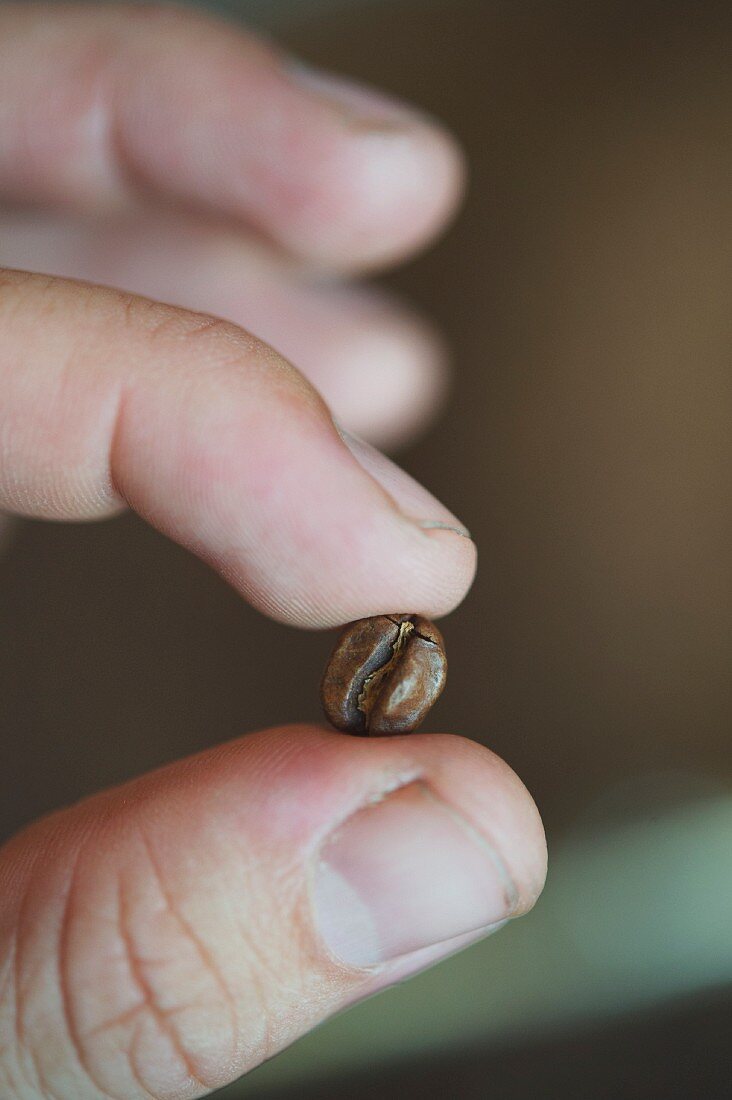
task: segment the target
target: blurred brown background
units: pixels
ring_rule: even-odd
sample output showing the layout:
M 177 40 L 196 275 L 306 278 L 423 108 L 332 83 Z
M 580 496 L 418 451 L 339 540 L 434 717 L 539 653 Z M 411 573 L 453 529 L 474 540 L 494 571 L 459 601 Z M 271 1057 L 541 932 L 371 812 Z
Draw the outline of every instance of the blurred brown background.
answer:
M 450 685 L 429 723 L 483 741 L 508 760 L 534 793 L 563 868 L 512 948 L 489 944 L 472 949 L 486 983 L 503 973 L 508 991 L 530 940 L 542 943 L 541 961 L 524 978 L 513 1028 L 467 1036 L 453 1010 L 462 995 L 453 960 L 418 982 L 446 1023 L 429 1049 L 438 1061 L 429 1085 L 407 1061 L 420 1045 L 403 1042 L 406 1069 L 380 1044 L 377 1001 L 356 1010 L 377 1029 L 362 1049 L 353 1037 L 360 1025 L 317 1033 L 312 1096 L 373 1095 L 722 1097 L 732 1062 L 726 1042 L 732 1015 L 723 987 L 732 981 L 732 816 L 722 813 L 732 802 L 732 572 L 731 561 L 732 375 L 730 371 L 732 20 L 730 4 L 654 2 L 381 2 L 250 11 L 308 60 L 379 84 L 429 109 L 453 127 L 469 151 L 473 182 L 462 217 L 438 247 L 387 279 L 444 327 L 455 353 L 455 386 L 445 415 L 399 460 L 466 521 L 482 552 L 478 580 L 465 605 L 443 623 L 451 661 Z M 1 836 L 60 803 L 260 725 L 318 717 L 316 686 L 330 638 L 287 630 L 256 615 L 202 565 L 129 517 L 96 526 L 22 524 L 0 564 L 2 768 Z M 624 840 L 602 865 L 630 890 L 624 936 L 665 936 L 704 937 L 704 966 L 692 941 L 682 981 L 625 973 L 621 948 L 598 947 L 576 1003 L 561 1035 L 547 1040 L 553 995 L 530 987 L 573 968 L 575 959 L 542 918 L 582 894 L 585 878 L 566 869 L 597 866 L 586 852 L 622 827 Z M 681 866 L 710 850 L 721 854 L 704 882 L 714 935 L 699 912 L 666 933 L 670 910 L 692 887 L 680 879 L 633 924 L 633 892 L 622 869 L 665 866 L 654 856 L 679 808 L 690 814 Z M 328 1066 L 322 1051 L 353 1042 L 353 1064 Z M 683 1041 L 697 1052 L 683 1074 L 667 1072 Z M 250 1092 L 288 1085 L 264 1068 Z M 294 673 L 288 682 L 270 677 L 284 657 Z M 587 928 L 607 914 L 588 900 Z M 635 1025 L 621 1019 L 631 1008 L 645 1012 Z M 616 1076 L 628 1051 L 627 1078 Z M 295 1047 L 290 1077 L 299 1078 Z

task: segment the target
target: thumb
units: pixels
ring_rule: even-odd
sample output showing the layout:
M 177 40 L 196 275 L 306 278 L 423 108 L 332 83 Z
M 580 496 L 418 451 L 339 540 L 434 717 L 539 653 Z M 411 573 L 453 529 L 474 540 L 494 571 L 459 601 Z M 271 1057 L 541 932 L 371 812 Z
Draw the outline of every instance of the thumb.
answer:
M 185 760 L 38 822 L 0 850 L 0 1094 L 8 1100 L 90 1100 L 122 1095 L 128 1100 L 197 1097 L 236 1078 L 345 1005 L 383 987 L 531 907 L 543 883 L 545 853 L 542 829 L 532 801 L 515 775 L 486 749 L 450 735 L 361 740 L 303 726 L 262 732 Z

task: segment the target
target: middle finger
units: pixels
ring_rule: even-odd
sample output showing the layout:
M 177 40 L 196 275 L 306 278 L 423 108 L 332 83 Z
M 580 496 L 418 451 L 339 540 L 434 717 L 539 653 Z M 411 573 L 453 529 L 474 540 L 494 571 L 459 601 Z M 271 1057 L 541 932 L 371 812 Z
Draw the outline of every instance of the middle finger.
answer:
M 381 290 L 332 280 L 307 280 L 255 243 L 217 227 L 160 215 L 143 220 L 81 221 L 26 213 L 7 213 L 0 217 L 0 264 L 113 286 L 189 309 L 213 313 L 252 331 L 297 365 L 322 394 L 335 416 L 348 430 L 382 447 L 399 445 L 421 429 L 440 403 L 446 384 L 445 345 L 430 324 Z

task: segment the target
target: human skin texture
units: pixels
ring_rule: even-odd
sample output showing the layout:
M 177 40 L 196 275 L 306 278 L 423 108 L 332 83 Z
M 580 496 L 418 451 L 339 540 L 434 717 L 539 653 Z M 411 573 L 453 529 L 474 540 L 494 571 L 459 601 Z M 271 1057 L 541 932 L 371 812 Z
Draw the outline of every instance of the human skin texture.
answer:
M 399 259 L 429 239 L 451 214 L 461 190 L 462 162 L 451 137 L 413 111 L 336 80 L 307 76 L 270 46 L 190 12 L 154 8 L 22 6 L 0 9 L 0 201 L 6 205 L 0 275 L 0 511 L 63 522 L 104 519 L 128 508 L 208 563 L 255 608 L 289 626 L 323 628 L 405 607 L 430 618 L 448 614 L 464 597 L 475 573 L 475 548 L 459 518 L 364 440 L 404 436 L 425 416 L 436 392 L 438 353 L 429 332 L 396 305 L 332 279 Z M 530 908 L 543 885 L 546 847 L 534 802 L 511 770 L 486 749 L 451 735 L 352 739 L 311 725 L 252 733 L 59 811 L 24 830 L 0 849 L 0 1095 L 6 1100 L 197 1097 L 234 1079 L 339 1009 L 437 960 Z M 364 384 L 364 365 L 376 376 L 385 357 L 384 388 Z

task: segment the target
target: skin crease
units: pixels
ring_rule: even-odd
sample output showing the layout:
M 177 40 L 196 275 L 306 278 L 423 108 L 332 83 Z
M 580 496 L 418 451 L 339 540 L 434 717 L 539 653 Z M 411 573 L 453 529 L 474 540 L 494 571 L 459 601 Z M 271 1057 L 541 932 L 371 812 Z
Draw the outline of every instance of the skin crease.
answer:
M 326 285 L 321 278 L 397 260 L 428 240 L 452 213 L 461 189 L 462 164 L 451 137 L 410 110 L 349 93 L 341 103 L 302 82 L 274 49 L 205 17 L 176 9 L 5 5 L 0 11 L 0 202 L 29 208 L 9 216 L 15 270 L 0 270 L 0 512 L 58 520 L 97 520 L 129 508 L 211 564 L 254 607 L 290 626 L 321 628 L 404 607 L 433 618 L 448 613 L 465 596 L 475 571 L 475 548 L 455 516 L 394 464 L 335 426 L 327 403 L 298 368 L 244 327 L 231 303 L 236 273 L 265 266 L 281 307 L 271 325 L 296 362 L 300 337 L 315 377 L 322 347 L 332 384 L 341 355 L 344 393 L 364 368 L 364 345 L 349 359 L 350 339 L 381 324 L 404 333 L 399 307 Z M 359 739 L 306 725 L 251 733 L 56 812 L 28 827 L 0 848 L 0 1095 L 6 1100 L 197 1097 L 234 1079 L 340 1009 L 486 933 L 484 926 L 526 912 L 542 889 L 546 857 L 542 826 L 531 798 L 511 770 L 483 747 L 451 735 Z M 448 900 L 452 843 L 507 908 L 498 916 L 480 907 L 431 941 L 420 928 L 405 927 L 398 957 L 349 964 L 327 936 L 315 886 L 354 822 L 403 821 L 392 840 L 420 837 L 407 823 L 415 813 L 445 845 L 445 859 L 427 887 Z M 416 426 L 410 394 L 428 368 L 430 337 L 423 335 L 394 359 L 403 397 L 387 428 L 393 439 Z M 174 226 L 187 222 L 182 255 L 201 255 L 218 277 L 207 301 L 174 257 Z M 136 224 L 139 241 L 158 219 L 166 253 L 155 272 L 152 253 L 123 243 L 121 226 Z M 89 226 L 102 215 L 111 224 L 105 265 L 90 257 Z M 213 221 L 224 216 L 239 234 L 222 267 Z M 327 332 L 347 300 L 336 354 Z M 385 408 L 375 399 L 368 415 L 376 438 Z M 141 297 L 136 291 L 162 295 L 187 309 Z M 388 837 L 368 850 L 375 856 L 392 848 Z

